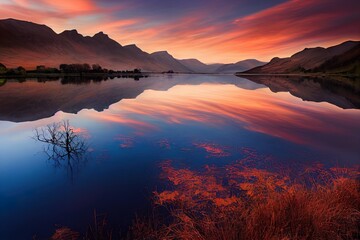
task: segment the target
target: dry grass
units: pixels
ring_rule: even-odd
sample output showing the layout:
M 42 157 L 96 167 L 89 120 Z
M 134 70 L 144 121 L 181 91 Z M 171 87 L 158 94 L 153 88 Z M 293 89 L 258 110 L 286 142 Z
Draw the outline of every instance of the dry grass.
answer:
M 292 179 L 286 175 L 276 174 L 267 170 L 247 167 L 240 163 L 225 167 L 225 172 L 213 167 L 209 167 L 203 172 L 198 172 L 187 169 L 176 169 L 171 166 L 171 162 L 166 162 L 163 166 L 164 177 L 171 183 L 171 187 L 162 192 L 154 192 L 154 209 L 153 216 L 149 218 L 137 218 L 129 231 L 128 236 L 122 239 L 155 240 L 159 239 L 166 240 L 182 239 L 187 240 L 235 240 L 239 239 L 250 240 L 265 239 L 269 240 L 331 239 L 360 239 L 360 186 L 357 169 L 348 169 L 334 168 L 326 170 L 319 166 L 302 169 L 301 181 Z M 103 228 L 92 227 L 82 239 L 100 240 L 119 239 Z M 63 238 L 54 238 L 55 234 L 52 239 L 57 240 Z
M 221 173 L 220 176 L 225 176 L 228 182 L 224 185 L 224 178 L 218 177 L 219 169 L 209 168 L 203 173 L 194 172 L 188 169 L 174 169 L 169 162 L 163 165 L 164 176 L 173 184 L 174 189 L 155 193 L 155 206 L 165 208 L 168 212 L 171 218 L 164 220 L 158 217 L 151 220 L 136 220 L 132 229 L 132 239 L 192 239 L 199 240 L 274 239 L 360 239 L 360 185 L 356 177 L 359 171 L 352 169 L 346 169 L 334 168 L 327 171 L 320 166 L 305 169 L 302 181 L 295 181 L 286 175 L 276 174 L 265 170 L 246 167 L 240 163 L 226 167 L 226 173 Z
M 132 229 L 132 239 L 197 239 L 201 240 L 262 239 L 359 239 L 360 203 L 359 182 L 351 179 L 337 179 L 333 184 L 309 189 L 299 186 L 293 187 L 286 191 L 272 193 L 265 199 L 256 199 L 252 198 L 246 200 L 239 198 L 230 205 L 222 207 L 209 203 L 206 209 L 200 210 L 182 202 L 172 203 L 172 206 L 168 206 L 171 216 L 171 221 L 167 224 L 161 224 L 157 220 L 149 221 L 137 220 Z

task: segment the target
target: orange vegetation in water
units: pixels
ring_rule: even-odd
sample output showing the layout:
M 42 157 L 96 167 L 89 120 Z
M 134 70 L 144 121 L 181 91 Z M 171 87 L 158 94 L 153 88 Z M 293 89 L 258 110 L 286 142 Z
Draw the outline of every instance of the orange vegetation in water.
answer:
M 51 240 L 75 240 L 79 239 L 80 235 L 80 234 L 74 231 L 67 227 L 61 227 L 57 229 L 56 230 L 55 232 L 50 239 Z
M 282 173 L 246 166 L 244 159 L 222 168 L 206 166 L 202 172 L 186 169 L 178 169 L 172 166 L 171 161 L 165 161 L 162 165 L 163 177 L 169 181 L 172 189 L 159 192 L 154 192 L 156 205 L 167 210 L 170 215 L 170 220 L 162 221 L 157 217 L 149 221 L 137 220 L 132 228 L 133 239 L 195 239 L 208 240 L 255 239 L 358 239 L 360 222 L 360 186 L 357 179 L 359 172 L 357 168 L 336 168 L 326 169 L 323 165 L 319 164 L 302 169 L 303 174 L 298 178 L 294 178 Z
M 173 240 L 177 239 L 190 240 L 242 240 L 265 239 L 274 240 L 281 239 L 285 240 L 316 239 L 360 239 L 360 197 L 359 168 L 341 168 L 335 167 L 327 169 L 321 164 L 314 164 L 310 166 L 301 166 L 296 174 L 290 174 L 280 168 L 271 170 L 266 167 L 258 167 L 255 163 L 268 162 L 268 166 L 273 164 L 271 157 L 259 155 L 256 151 L 245 148 L 241 150 L 245 154 L 244 158 L 223 167 L 207 166 L 199 172 L 188 168 L 176 168 L 169 159 L 161 164 L 162 172 L 161 177 L 170 183 L 164 191 L 154 192 L 154 203 L 153 214 L 151 218 L 137 218 L 124 239 Z M 85 239 L 117 239 L 98 231 L 86 233 Z M 69 234 L 68 228 L 56 231 L 52 239 L 61 239 L 62 234 Z

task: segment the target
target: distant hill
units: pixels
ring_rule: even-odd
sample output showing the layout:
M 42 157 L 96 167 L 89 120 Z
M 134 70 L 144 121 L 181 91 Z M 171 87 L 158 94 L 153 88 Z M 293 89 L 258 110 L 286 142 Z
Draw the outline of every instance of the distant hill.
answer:
M 348 41 L 335 46 L 327 48 L 318 47 L 314 48 L 306 48 L 302 51 L 295 54 L 287 58 L 274 58 L 267 64 L 245 71 L 245 73 L 264 74 L 277 74 L 313 72 L 338 73 L 352 73 L 359 72 L 359 61 L 360 57 L 359 50 L 360 41 Z
M 195 59 L 180 60 L 176 59 L 166 51 L 157 52 L 150 54 L 143 51 L 135 45 L 131 45 L 123 46 L 104 33 L 100 32 L 91 37 L 82 35 L 75 30 L 67 30 L 59 34 L 55 33 L 49 26 L 13 19 L 0 20 L 0 62 L 9 68 L 22 66 L 28 69 L 33 69 L 39 65 L 44 65 L 48 67 L 58 67 L 63 63 L 69 64 L 74 63 L 80 63 L 99 64 L 103 67 L 118 70 L 122 70 L 139 68 L 145 71 L 161 72 L 171 70 L 175 72 L 192 73 L 212 73 L 221 72 L 232 73 L 249 69 L 256 66 L 257 62 L 251 62 L 244 64 L 216 64 L 207 65 Z
M 196 59 L 183 59 L 178 61 L 182 64 L 193 71 L 199 73 L 211 73 L 215 71 L 218 66 L 224 65 L 222 64 L 214 64 L 208 65 Z
M 210 64 L 208 65 L 203 63 L 196 59 L 185 59 L 183 60 L 179 60 L 183 65 L 187 66 L 187 67 L 195 72 L 206 73 L 229 73 L 233 74 L 234 73 L 251 69 L 255 67 L 260 66 L 266 64 L 265 62 L 261 62 L 255 59 L 249 59 L 240 61 L 236 63 L 228 64 Z
M 176 59 L 166 51 L 158 51 L 160 52 L 155 52 L 151 54 L 151 57 L 156 60 L 159 64 L 164 66 L 168 66 L 167 69 L 170 70 L 170 69 L 176 71 L 181 72 L 185 72 L 189 73 L 190 72 L 195 72 L 183 65 L 180 61 Z
M 221 66 L 216 69 L 216 72 L 223 73 L 234 73 L 244 71 L 251 69 L 255 67 L 261 66 L 266 64 L 266 62 L 262 62 L 255 59 L 249 59 L 241 61 L 233 64 L 225 64 Z

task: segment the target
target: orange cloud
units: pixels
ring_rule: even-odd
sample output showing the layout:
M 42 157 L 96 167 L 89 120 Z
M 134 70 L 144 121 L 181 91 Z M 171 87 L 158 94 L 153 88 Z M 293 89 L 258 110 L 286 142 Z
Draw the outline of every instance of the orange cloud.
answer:
M 340 3 L 335 0 L 310 0 L 306 1 L 292 0 L 243 16 L 234 14 L 231 9 L 233 2 L 224 3 L 221 9 L 217 10 L 218 17 L 214 17 L 213 7 L 214 3 L 210 1 L 208 5 L 188 11 L 183 11 L 180 16 L 157 19 L 148 12 L 136 11 L 136 5 L 128 2 L 112 3 L 112 6 L 105 7 L 94 0 L 76 0 L 72 1 L 48 0 L 15 0 L 0 5 L 0 15 L 4 18 L 17 18 L 47 24 L 58 32 L 68 29 L 78 29 L 81 34 L 92 35 L 99 31 L 103 31 L 123 45 L 134 43 L 144 50 L 150 52 L 162 50 L 167 50 L 178 58 L 197 58 L 205 62 L 234 62 L 248 58 L 256 58 L 260 60 L 269 60 L 273 57 L 278 56 L 283 57 L 288 56 L 306 47 L 323 46 L 327 47 L 349 39 L 360 40 L 360 16 L 358 12 L 360 5 L 358 1 L 345 0 Z M 221 18 L 230 14 L 232 17 Z M 134 11 L 129 13 L 129 7 Z
M 94 3 L 90 0 L 74 0 L 70 1 L 56 0 L 43 0 L 43 3 L 47 5 L 47 6 L 56 10 L 57 11 L 62 11 L 67 13 L 90 12 L 98 10 L 98 9 Z
M 286 57 L 306 47 L 321 46 L 330 46 L 351 39 L 360 39 L 360 18 L 351 1 L 346 1 L 340 5 L 335 1 L 316 0 L 308 1 L 291 0 L 284 3 L 250 15 L 223 22 L 213 22 L 208 18 L 209 13 L 205 8 L 196 12 L 192 12 L 177 19 L 170 20 L 165 22 L 149 23 L 147 27 L 134 26 L 114 32 L 114 36 L 121 42 L 128 43 L 136 43 L 142 48 L 150 52 L 165 49 L 172 53 L 176 58 L 184 58 L 195 57 L 206 62 L 232 62 L 247 58 L 256 58 L 269 61 L 274 56 Z

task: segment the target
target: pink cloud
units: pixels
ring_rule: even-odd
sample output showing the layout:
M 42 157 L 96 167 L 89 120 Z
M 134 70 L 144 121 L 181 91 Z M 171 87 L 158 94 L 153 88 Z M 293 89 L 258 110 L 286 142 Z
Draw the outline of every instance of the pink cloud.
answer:
M 167 50 L 178 58 L 187 58 L 194 57 L 206 62 L 233 62 L 248 58 L 257 58 L 261 60 L 269 60 L 273 57 L 278 56 L 283 57 L 288 56 L 307 47 L 334 45 L 346 40 L 360 40 L 360 13 L 359 15 L 360 1 L 344 0 L 340 3 L 336 0 L 292 0 L 246 16 L 235 16 L 231 19 L 218 21 L 211 15 L 224 16 L 231 11 L 231 4 L 225 5 L 215 13 L 212 7 L 199 9 L 195 11 L 184 11 L 182 16 L 159 21 L 154 20 L 140 14 L 129 16 L 127 10 L 135 6 L 124 6 L 120 2 L 110 7 L 99 6 L 94 0 L 75 0 L 71 1 L 49 0 L 16 0 L 9 4 L 1 4 L 0 15 L 4 18 L 12 17 L 47 24 L 58 32 L 68 29 L 77 29 L 84 34 L 90 35 L 103 30 L 122 45 L 134 43 L 144 50 L 150 52 L 161 50 Z

